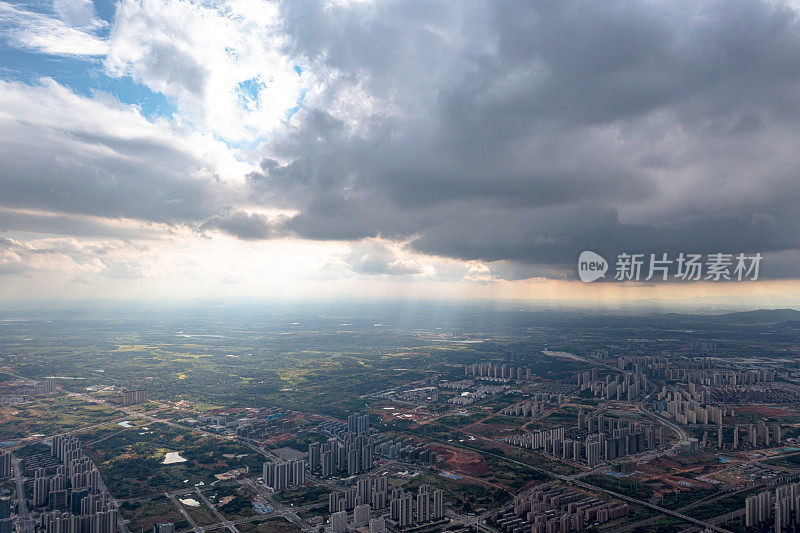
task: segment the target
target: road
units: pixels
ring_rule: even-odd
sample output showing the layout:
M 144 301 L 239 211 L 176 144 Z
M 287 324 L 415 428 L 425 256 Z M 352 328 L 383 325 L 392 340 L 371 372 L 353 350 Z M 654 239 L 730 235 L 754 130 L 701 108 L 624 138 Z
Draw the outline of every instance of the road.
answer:
M 269 516 L 259 515 L 248 517 L 235 520 L 229 523 L 235 526 L 246 523 L 260 520 L 264 520 L 270 518 Z M 229 527 L 222 523 L 217 523 L 211 525 L 200 527 L 194 529 L 195 533 L 201 533 Z
M 745 509 L 741 509 L 719 516 L 712 518 L 711 521 L 716 524 L 719 523 L 725 523 L 731 520 L 736 519 L 742 517 L 745 513 Z M 695 527 L 690 528 L 686 528 L 679 533 L 688 533 L 700 531 Z
M 304 531 L 308 533 L 313 533 L 317 530 L 298 516 L 293 510 L 274 500 L 271 493 L 262 486 L 249 479 L 242 479 L 238 481 L 247 486 L 268 501 L 270 505 L 274 508 L 277 513 L 285 519 L 293 523 L 299 527 Z
M 239 530 L 226 518 L 219 512 L 216 508 L 205 496 L 200 490 L 196 488 L 195 492 L 202 501 L 209 508 L 225 527 L 226 527 L 233 533 L 239 533 Z
M 558 474 L 552 472 L 546 469 L 539 467 L 499 454 L 478 448 L 465 445 L 461 443 L 448 442 L 443 440 L 427 436 L 429 440 L 435 441 L 446 445 L 463 448 L 499 458 L 540 473 L 550 476 L 566 483 L 572 484 L 588 491 L 602 492 L 615 498 L 646 507 L 667 515 L 679 518 L 688 522 L 719 533 L 732 533 L 727 530 L 707 521 L 700 520 L 690 516 L 641 500 L 607 489 L 600 487 L 581 481 L 573 476 Z
M 183 506 L 178 500 L 174 493 L 164 493 L 165 496 L 170 499 L 173 504 L 179 511 L 191 526 L 193 530 L 198 531 L 199 527 L 193 519 L 188 513 Z
M 650 411 L 644 407 L 643 402 L 636 403 L 636 410 L 645 415 L 654 418 L 663 424 L 669 427 L 674 431 L 675 431 L 679 438 L 679 442 L 687 440 L 689 437 L 688 433 L 680 426 L 657 414 Z M 677 444 L 673 446 L 677 448 Z
M 12 464 L 16 486 L 18 505 L 18 523 L 17 525 L 19 533 L 30 533 L 32 530 L 32 526 L 27 505 L 25 486 L 21 461 L 17 458 L 12 456 Z
M 713 494 L 684 506 L 676 510 L 683 513 L 723 498 L 753 490 L 754 487 L 749 486 L 733 491 L 724 491 L 720 493 Z M 656 516 L 636 522 L 628 524 L 620 528 L 616 529 L 614 533 L 623 533 L 656 521 L 660 517 Z M 727 516 L 740 512 L 740 510 L 719 517 L 711 518 L 709 521 L 713 523 L 719 523 L 718 518 L 722 519 Z M 696 530 L 696 527 L 686 528 L 689 530 Z

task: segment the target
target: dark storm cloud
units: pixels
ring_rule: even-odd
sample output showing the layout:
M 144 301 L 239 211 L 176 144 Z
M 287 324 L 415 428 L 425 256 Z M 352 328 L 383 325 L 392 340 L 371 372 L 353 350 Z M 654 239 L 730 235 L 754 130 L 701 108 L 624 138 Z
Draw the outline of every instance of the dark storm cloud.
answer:
M 533 2 L 395 3 L 329 5 L 289 2 L 284 7 L 292 54 L 309 59 L 311 70 L 329 73 L 324 94 L 297 118 L 301 121 L 288 135 L 270 145 L 270 159 L 249 179 L 256 198 L 300 210 L 283 228 L 301 236 L 318 239 L 356 239 L 375 236 L 409 240 L 416 251 L 459 258 L 571 265 L 582 248 L 618 251 L 779 251 L 799 248 L 797 165 L 800 95 L 800 27 L 795 12 L 769 3 L 743 0 L 710 2 L 568 1 Z M 355 119 L 334 110 L 342 101 L 371 97 L 371 109 Z

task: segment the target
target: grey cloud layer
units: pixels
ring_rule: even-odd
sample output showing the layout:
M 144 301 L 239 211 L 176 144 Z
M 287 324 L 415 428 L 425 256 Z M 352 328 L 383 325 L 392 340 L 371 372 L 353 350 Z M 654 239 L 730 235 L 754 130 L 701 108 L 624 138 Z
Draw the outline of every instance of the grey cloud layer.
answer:
M 123 218 L 168 224 L 193 224 L 210 216 L 239 196 L 236 188 L 224 183 L 216 173 L 208 168 L 204 153 L 198 149 L 199 138 L 163 130 L 142 118 L 130 107 L 81 98 L 48 79 L 35 86 L 0 81 L 0 92 L 4 98 L 0 106 L 0 207 L 11 209 L 0 213 L 0 229 L 37 231 L 55 233 L 97 234 L 101 230 L 80 219 L 69 219 L 69 215 L 88 215 L 112 219 Z M 54 213 L 66 217 L 43 216 L 39 213 Z M 115 234 L 122 233 L 119 229 L 106 228 Z
M 292 54 L 308 59 L 310 69 L 327 73 L 326 89 L 288 135 L 270 145 L 262 170 L 249 178 L 258 200 L 298 209 L 300 214 L 279 229 L 314 239 L 355 239 L 374 236 L 412 240 L 413 250 L 459 258 L 571 265 L 582 248 L 607 251 L 780 251 L 800 247 L 798 168 L 800 89 L 800 25 L 794 11 L 763 2 L 736 0 L 713 2 L 557 1 L 532 2 L 346 4 L 323 8 L 321 4 L 287 2 L 284 7 Z M 367 96 L 375 105 L 354 123 L 336 109 L 342 101 Z

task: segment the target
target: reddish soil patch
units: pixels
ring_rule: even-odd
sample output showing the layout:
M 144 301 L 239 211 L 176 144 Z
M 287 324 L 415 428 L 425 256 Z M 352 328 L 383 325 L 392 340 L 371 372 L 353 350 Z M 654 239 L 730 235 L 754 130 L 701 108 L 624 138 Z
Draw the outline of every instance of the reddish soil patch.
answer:
M 290 433 L 285 433 L 280 435 L 274 436 L 266 439 L 265 443 L 269 445 L 276 444 L 286 441 L 290 440 L 295 436 Z
M 663 478 L 665 482 L 683 490 L 690 490 L 695 488 L 710 489 L 714 488 L 713 484 L 699 481 L 695 479 L 686 478 L 678 476 L 671 476 Z M 687 482 L 690 485 L 686 485 Z
M 636 470 L 644 474 L 653 475 L 659 475 L 663 473 L 665 469 L 660 468 L 648 463 L 638 463 L 636 466 Z
M 736 408 L 736 411 L 768 416 L 798 416 L 798 413 L 780 408 L 758 405 L 748 405 L 746 406 L 740 406 Z
M 488 468 L 482 456 L 478 453 L 454 448 L 439 444 L 431 444 L 432 448 L 436 451 L 438 457 L 443 459 L 447 464 L 451 471 L 468 475 L 477 475 L 488 474 Z
M 391 413 L 395 411 L 377 410 L 379 411 L 372 411 L 372 414 L 374 414 L 380 417 L 384 422 L 387 421 L 391 420 L 393 417 Z

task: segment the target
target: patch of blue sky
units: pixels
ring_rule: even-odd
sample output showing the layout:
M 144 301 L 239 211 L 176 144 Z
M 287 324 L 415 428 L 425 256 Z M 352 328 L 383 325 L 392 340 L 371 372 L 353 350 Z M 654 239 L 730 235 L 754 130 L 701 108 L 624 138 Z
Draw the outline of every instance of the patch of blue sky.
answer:
M 117 2 L 116 0 L 94 0 L 95 14 L 96 12 L 97 17 L 105 21 L 110 24 L 112 23 L 115 15 Z
M 99 38 L 107 38 L 110 32 L 111 25 L 115 16 L 116 4 L 115 0 L 96 0 L 93 2 L 94 8 L 94 16 L 98 19 L 106 23 L 103 27 L 94 25 L 89 28 L 76 28 Z M 47 16 L 56 19 L 60 18 L 52 2 L 32 1 L 26 1 L 24 2 L 8 2 L 18 11 L 38 14 Z
M 229 149 L 247 151 L 255 150 L 261 143 L 266 142 L 269 138 L 267 134 L 253 132 L 253 136 L 245 139 L 239 139 L 237 140 L 225 138 L 215 133 L 213 135 L 213 139 L 226 145 Z
M 32 84 L 41 78 L 51 78 L 61 85 L 82 96 L 91 97 L 97 91 L 109 93 L 125 104 L 132 104 L 139 107 L 143 116 L 148 118 L 169 117 L 175 113 L 175 105 L 162 94 L 153 91 L 129 77 L 116 78 L 105 75 L 100 58 L 79 58 L 47 55 L 8 47 L 0 47 L 0 78 Z
M 295 72 L 299 75 L 297 76 L 301 76 L 304 70 L 302 66 L 298 65 L 295 65 L 294 68 Z
M 152 91 L 147 87 L 127 76 L 118 78 L 102 75 L 97 78 L 97 82 L 90 90 L 98 90 L 110 93 L 123 103 L 137 105 L 142 115 L 150 119 L 162 117 L 168 118 L 174 115 L 176 107 L 172 101 L 161 93 Z
M 255 77 L 248 80 L 243 81 L 238 84 L 236 89 L 236 93 L 238 101 L 238 105 L 243 108 L 249 107 L 252 103 L 257 102 L 259 94 L 266 86 L 266 85 L 260 77 Z
M 296 102 L 296 105 L 286 111 L 286 116 L 287 120 L 291 118 L 302 109 L 307 93 L 307 89 L 302 89 L 298 98 Z

